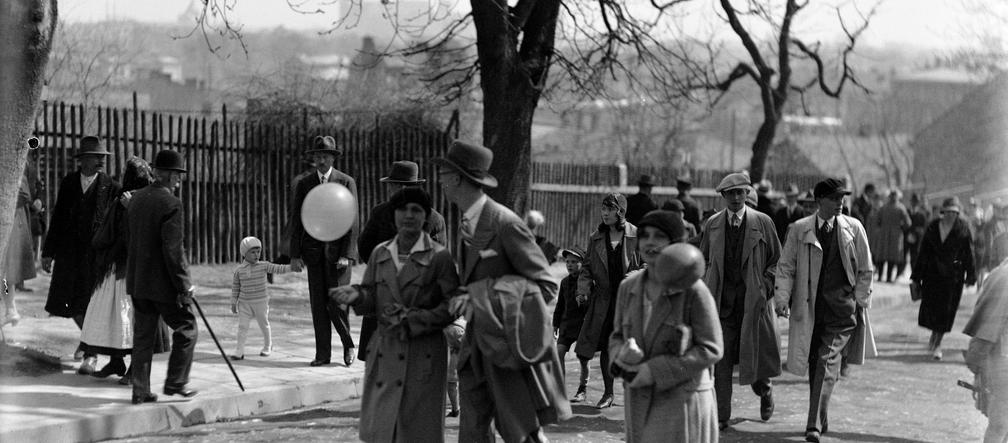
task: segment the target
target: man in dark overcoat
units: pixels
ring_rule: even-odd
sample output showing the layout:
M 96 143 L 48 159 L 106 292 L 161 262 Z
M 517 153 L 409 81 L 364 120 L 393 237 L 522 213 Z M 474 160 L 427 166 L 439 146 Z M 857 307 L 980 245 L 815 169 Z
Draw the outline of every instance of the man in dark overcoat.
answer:
M 291 233 L 289 250 L 292 270 L 299 272 L 303 265 L 307 270 L 310 304 L 316 344 L 315 358 L 310 362 L 311 366 L 328 365 L 331 361 L 331 334 L 334 326 L 342 342 L 344 362 L 348 367 L 355 361 L 354 344 L 350 331 L 347 311 L 340 306 L 328 303 L 328 288 L 349 284 L 351 267 L 358 261 L 357 241 L 360 227 L 356 218 L 350 231 L 340 238 L 331 242 L 320 242 L 305 231 L 301 218 L 301 210 L 305 197 L 311 189 L 323 183 L 338 183 L 346 187 L 356 199 L 358 194 L 354 178 L 332 167 L 336 158 L 344 153 L 331 136 L 316 136 L 313 141 L 313 148 L 305 153 L 314 157 L 315 172 L 303 175 L 294 186 L 290 224 Z
M 773 220 L 780 243 L 783 244 L 786 238 L 786 234 L 789 226 L 794 222 L 808 215 L 798 203 L 798 198 L 800 193 L 796 185 L 790 184 L 785 191 L 785 198 L 786 204 L 774 213 Z
M 678 178 L 676 181 L 677 194 L 676 199 L 682 203 L 684 209 L 683 214 L 683 219 L 699 228 L 701 227 L 702 215 L 699 205 L 696 201 L 690 194 L 692 187 L 692 182 L 686 178 Z M 663 206 L 663 210 L 673 210 L 673 208 Z
M 186 171 L 182 155 L 175 151 L 165 150 L 158 153 L 153 164 L 156 181 L 133 194 L 127 213 L 127 222 L 129 235 L 126 277 L 126 290 L 133 300 L 134 310 L 134 341 L 131 358 L 132 403 L 137 404 L 157 401 L 157 396 L 150 390 L 150 372 L 158 326 L 158 316 L 173 330 L 172 345 L 163 394 L 193 397 L 198 392 L 187 387 L 198 333 L 196 318 L 191 307 L 194 289 L 190 281 L 183 243 L 184 221 L 182 202 L 173 192 L 179 187 Z
M 645 174 L 640 176 L 638 183 L 638 193 L 627 197 L 627 205 L 626 220 L 635 225 L 644 215 L 653 210 L 658 209 L 658 206 L 651 196 L 653 187 L 656 186 L 657 178 L 653 175 Z
M 461 282 L 466 286 L 482 280 L 518 275 L 538 285 L 545 304 L 557 297 L 558 285 L 549 272 L 547 261 L 529 230 L 518 215 L 485 195 L 484 188 L 496 188 L 498 180 L 488 173 L 494 154 L 486 147 L 455 140 L 444 157 L 436 159 L 440 184 L 447 198 L 458 207 L 462 215 L 459 234 L 462 240 L 458 258 L 461 271 Z M 471 331 L 481 326 L 470 321 L 460 350 L 458 364 L 460 383 L 461 410 L 459 442 L 491 442 L 495 440 L 490 426 L 491 420 L 506 442 L 547 441 L 542 428 L 570 415 L 570 407 L 564 390 L 563 375 L 555 348 L 549 349 L 541 360 L 521 369 L 512 369 L 495 365 L 481 349 Z M 464 292 L 450 301 L 450 308 L 455 315 L 463 314 L 470 318 L 470 296 Z
M 780 342 L 776 327 L 773 300 L 774 276 L 780 253 L 780 245 L 770 217 L 746 205 L 746 199 L 753 193 L 749 176 L 743 173 L 733 173 L 725 177 L 716 188 L 726 202 L 726 208 L 705 220 L 699 244 L 708 262 L 704 280 L 714 297 L 717 304 L 724 341 L 724 356 L 715 366 L 714 373 L 719 425 L 722 429 L 728 426 L 731 412 L 733 370 L 735 365 L 739 365 L 739 385 L 750 385 L 754 393 L 760 397 L 760 415 L 763 420 L 769 420 L 774 412 L 774 403 L 770 379 L 781 374 Z
M 358 242 L 358 250 L 363 261 L 367 262 L 372 251 L 381 243 L 394 238 L 397 234 L 394 217 L 394 211 L 389 200 L 381 203 L 372 210 L 361 232 Z M 387 177 L 382 177 L 379 181 L 387 185 L 391 195 L 404 187 L 419 187 L 425 183 L 426 179 L 419 178 L 419 167 L 414 161 L 395 161 Z M 444 246 L 448 246 L 447 242 L 445 220 L 439 212 L 432 208 L 422 228 L 433 240 Z M 378 326 L 375 316 L 365 315 L 362 320 L 357 359 L 366 360 L 367 345 Z
M 52 273 L 45 310 L 55 316 L 72 318 L 79 328 L 83 325 L 84 318 L 94 287 L 94 273 L 91 267 L 94 262 L 94 254 L 91 244 L 94 233 L 101 225 L 110 205 L 116 203 L 120 190 L 120 184 L 103 172 L 109 153 L 100 139 L 93 136 L 86 136 L 81 139 L 77 156 L 79 169 L 63 178 L 60 183 L 50 222 L 50 229 L 43 246 L 41 263 L 44 270 Z M 79 346 L 74 359 L 85 358 L 77 373 L 85 375 L 95 372 L 96 356 Z

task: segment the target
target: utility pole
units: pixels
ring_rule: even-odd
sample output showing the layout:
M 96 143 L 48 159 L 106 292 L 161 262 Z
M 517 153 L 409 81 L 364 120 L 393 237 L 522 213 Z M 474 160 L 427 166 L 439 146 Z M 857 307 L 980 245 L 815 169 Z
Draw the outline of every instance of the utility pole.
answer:
M 730 134 L 730 170 L 735 172 L 735 156 L 736 134 L 736 113 L 735 109 L 732 109 L 731 119 Z

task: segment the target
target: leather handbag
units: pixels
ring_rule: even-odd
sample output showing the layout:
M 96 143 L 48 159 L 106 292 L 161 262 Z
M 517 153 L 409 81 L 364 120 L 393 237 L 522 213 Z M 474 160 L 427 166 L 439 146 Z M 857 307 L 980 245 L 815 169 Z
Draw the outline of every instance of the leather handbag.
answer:
M 917 280 L 912 280 L 909 285 L 911 300 L 914 301 L 919 301 L 922 297 L 920 284 Z

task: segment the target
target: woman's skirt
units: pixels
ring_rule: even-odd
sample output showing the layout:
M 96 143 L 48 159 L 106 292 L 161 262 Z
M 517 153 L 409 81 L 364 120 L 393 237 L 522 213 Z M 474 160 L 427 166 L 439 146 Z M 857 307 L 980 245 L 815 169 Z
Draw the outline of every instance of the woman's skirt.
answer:
M 92 296 L 86 312 L 81 334 L 81 341 L 91 350 L 97 353 L 111 355 L 124 355 L 129 353 L 133 346 L 133 306 L 131 298 L 126 292 L 125 279 L 117 280 L 114 271 L 110 271 L 105 277 Z

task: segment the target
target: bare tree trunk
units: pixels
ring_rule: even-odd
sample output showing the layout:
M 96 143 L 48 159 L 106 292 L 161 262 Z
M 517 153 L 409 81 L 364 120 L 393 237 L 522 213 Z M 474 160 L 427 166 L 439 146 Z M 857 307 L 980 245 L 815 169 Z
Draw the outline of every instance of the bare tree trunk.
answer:
M 778 123 L 777 119 L 766 118 L 761 125 L 752 146 L 752 155 L 749 172 L 751 181 L 754 185 L 763 179 L 765 172 L 765 168 L 768 155 L 773 143 Z
M 26 139 L 30 135 L 40 98 L 46 66 L 57 21 L 57 0 L 1 0 L 0 5 L 0 257 L 5 256 L 8 240 L 13 224 L 17 194 L 24 170 L 27 154 Z

